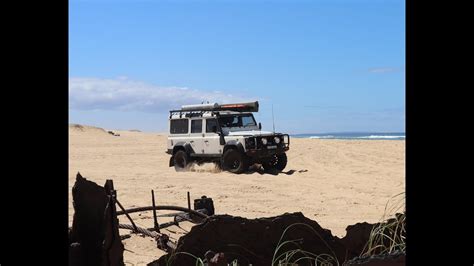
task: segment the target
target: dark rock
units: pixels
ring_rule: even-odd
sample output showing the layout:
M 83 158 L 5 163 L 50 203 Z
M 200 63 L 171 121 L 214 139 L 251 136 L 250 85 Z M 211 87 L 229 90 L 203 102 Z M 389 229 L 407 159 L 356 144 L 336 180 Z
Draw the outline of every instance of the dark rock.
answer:
M 404 255 L 397 257 L 394 261 L 393 256 L 383 257 L 372 256 L 370 260 L 357 259 L 363 252 L 373 228 L 382 224 L 359 223 L 346 227 L 347 235 L 341 239 L 332 235 L 330 231 L 321 227 L 317 222 L 304 217 L 300 212 L 273 217 L 253 219 L 223 215 L 214 215 L 202 224 L 194 226 L 189 233 L 179 239 L 176 252 L 186 252 L 200 258 L 205 258 L 209 262 L 216 256 L 216 252 L 225 254 L 226 263 L 230 263 L 237 258 L 240 265 L 271 265 L 273 256 L 282 235 L 289 226 L 293 225 L 285 234 L 283 240 L 298 240 L 296 244 L 287 245 L 280 249 L 278 254 L 298 248 L 318 255 L 323 254 L 329 254 L 336 258 L 341 266 L 351 259 L 353 259 L 352 263 L 370 263 L 366 265 L 377 265 L 378 262 L 387 264 L 379 265 L 399 265 L 404 259 Z M 175 256 L 165 255 L 148 265 L 167 265 L 166 262 L 169 258 L 171 265 L 193 265 L 196 261 L 193 257 L 179 254 Z M 301 260 L 298 265 L 306 265 L 307 261 Z M 390 223 L 396 221 L 394 217 L 386 222 Z M 299 257 L 293 257 L 293 261 Z
M 368 242 L 370 234 L 372 230 L 377 224 L 370 224 L 366 222 L 358 223 L 354 225 L 349 225 L 346 229 L 346 235 L 341 239 L 343 243 L 348 251 L 347 258 L 353 258 L 362 254 L 366 244 Z
M 317 254 L 333 254 L 342 264 L 346 254 L 346 250 L 341 240 L 333 236 L 329 230 L 323 228 L 316 222 L 307 218 L 298 212 L 269 218 L 249 219 L 224 215 L 215 215 L 202 224 L 194 226 L 189 233 L 179 239 L 176 252 L 187 252 L 203 259 L 207 251 L 212 250 L 225 254 L 226 263 L 230 263 L 237 258 L 241 265 L 251 264 L 256 265 L 271 265 L 273 256 L 282 235 L 286 228 L 293 225 L 286 233 L 282 241 L 300 239 L 298 246 L 291 244 L 285 245 L 280 249 L 279 254 L 299 248 Z M 195 261 L 193 257 L 179 254 L 171 259 L 171 265 L 194 265 Z M 165 255 L 151 265 L 166 265 L 166 261 L 170 255 Z M 293 224 L 304 224 L 308 225 L 295 225 Z

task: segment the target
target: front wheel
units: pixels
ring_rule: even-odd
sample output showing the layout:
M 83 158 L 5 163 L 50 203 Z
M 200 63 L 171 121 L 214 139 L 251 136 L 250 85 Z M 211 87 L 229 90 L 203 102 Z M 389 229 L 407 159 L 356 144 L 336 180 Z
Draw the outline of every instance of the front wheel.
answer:
M 222 160 L 222 166 L 223 170 L 238 174 L 239 174 L 247 170 L 249 166 L 248 162 L 248 158 L 245 155 L 238 151 L 234 149 L 228 149 L 224 154 Z
M 275 169 L 281 172 L 286 167 L 287 163 L 287 157 L 286 153 L 280 153 L 282 154 L 277 154 L 273 155 L 271 159 L 263 164 L 264 169 L 267 170 Z

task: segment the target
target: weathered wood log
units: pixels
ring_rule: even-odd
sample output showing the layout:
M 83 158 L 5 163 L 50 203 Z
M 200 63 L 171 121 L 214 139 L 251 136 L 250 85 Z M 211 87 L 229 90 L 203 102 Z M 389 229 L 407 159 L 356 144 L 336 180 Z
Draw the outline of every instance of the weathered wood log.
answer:
M 72 230 L 70 231 L 69 266 L 123 266 L 123 253 L 124 247 L 121 241 L 118 229 L 118 221 L 116 213 L 115 204 L 116 195 L 111 181 L 107 181 L 105 188 L 85 179 L 78 173 L 76 177 L 76 181 L 72 191 L 74 211 Z

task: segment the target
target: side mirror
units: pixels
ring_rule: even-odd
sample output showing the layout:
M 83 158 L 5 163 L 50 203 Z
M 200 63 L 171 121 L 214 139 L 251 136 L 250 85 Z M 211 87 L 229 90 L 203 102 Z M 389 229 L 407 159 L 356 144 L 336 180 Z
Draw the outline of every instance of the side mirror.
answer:
M 262 127 L 261 122 L 260 121 L 258 125 L 258 126 L 261 131 Z

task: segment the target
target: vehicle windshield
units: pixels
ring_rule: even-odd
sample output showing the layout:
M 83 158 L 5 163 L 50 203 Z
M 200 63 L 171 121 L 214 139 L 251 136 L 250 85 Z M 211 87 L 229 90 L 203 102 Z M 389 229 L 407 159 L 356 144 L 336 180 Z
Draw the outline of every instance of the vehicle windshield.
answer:
M 256 122 L 252 114 L 236 114 L 234 115 L 223 115 L 219 117 L 219 125 L 222 127 L 251 127 L 256 126 Z

